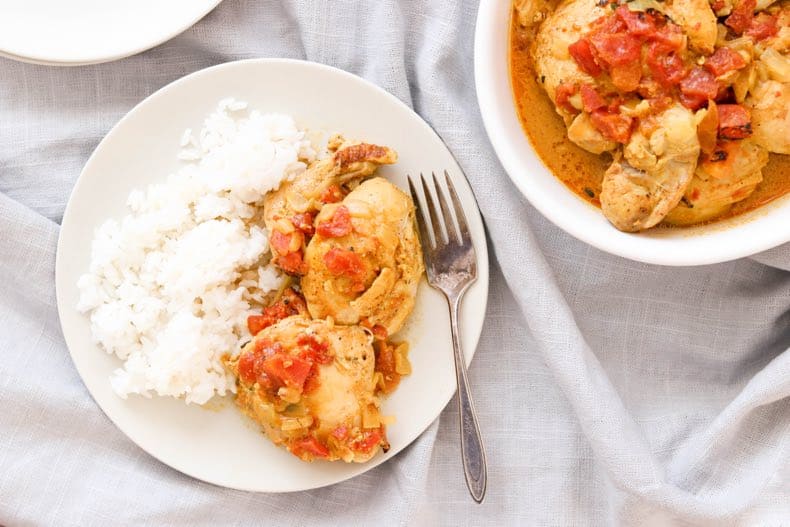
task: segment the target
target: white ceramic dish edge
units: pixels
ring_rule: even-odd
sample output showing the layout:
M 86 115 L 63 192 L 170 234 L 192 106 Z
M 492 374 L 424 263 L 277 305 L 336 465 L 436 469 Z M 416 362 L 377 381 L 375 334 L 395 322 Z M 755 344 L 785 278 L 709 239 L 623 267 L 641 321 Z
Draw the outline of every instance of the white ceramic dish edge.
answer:
M 103 385 L 99 394 L 95 384 L 95 378 L 88 382 L 85 365 L 75 355 L 75 347 L 77 343 L 86 345 L 84 340 L 77 339 L 76 330 L 63 320 L 73 320 L 77 315 L 72 302 L 65 300 L 70 297 L 65 290 L 75 286 L 66 282 L 61 278 L 68 274 L 63 270 L 68 266 L 63 256 L 64 233 L 67 229 L 62 229 L 58 242 L 58 249 L 56 257 L 56 290 L 58 301 L 58 310 L 66 340 L 73 360 L 90 393 L 108 417 L 124 433 L 144 450 L 157 459 L 188 475 L 207 482 L 241 490 L 272 492 L 287 492 L 315 488 L 340 482 L 369 470 L 390 459 L 416 439 L 430 424 L 437 417 L 438 413 L 412 430 L 397 448 L 395 446 L 386 456 L 380 455 L 368 463 L 360 465 L 351 465 L 341 476 L 329 481 L 325 479 L 318 483 L 304 485 L 286 484 L 275 487 L 245 484 L 236 484 L 232 481 L 218 477 L 208 477 L 194 470 L 192 466 L 174 462 L 155 452 L 150 447 L 150 431 L 131 430 L 117 419 L 113 412 L 107 410 L 108 396 L 111 405 L 126 404 L 136 405 L 141 407 L 150 401 L 133 397 L 123 403 L 115 396 L 108 393 Z M 467 364 L 472 360 L 482 329 L 482 318 L 485 312 L 488 288 L 488 257 L 481 223 L 479 217 L 469 222 L 479 225 L 479 234 L 483 239 L 476 238 L 479 273 L 478 283 L 474 284 L 475 293 L 471 299 L 476 306 L 469 306 L 465 317 L 462 312 L 462 319 L 467 319 L 471 310 L 481 313 L 480 323 L 463 328 L 463 340 Z M 157 99 L 169 88 L 188 81 L 199 75 L 208 75 L 216 70 L 251 63 L 286 64 L 303 62 L 287 59 L 252 59 L 224 64 L 205 69 L 178 80 L 154 93 L 139 104 L 115 125 L 101 142 L 108 141 L 121 125 L 134 114 L 134 110 Z M 414 112 L 392 95 L 380 88 L 355 76 L 337 69 L 318 64 L 311 65 L 335 76 L 343 76 L 365 84 L 382 94 L 393 104 L 398 105 L 415 116 Z M 65 211 L 63 225 L 69 225 L 73 217 L 80 215 L 83 211 L 73 209 L 71 199 Z M 455 391 L 454 380 L 451 388 L 437 395 L 443 401 L 440 410 L 446 406 Z M 103 353 L 93 344 L 89 353 L 95 353 L 95 360 L 112 361 L 117 360 Z M 235 409 L 230 412 L 223 412 L 225 421 L 231 420 L 230 424 L 234 426 L 241 417 Z M 102 145 L 100 144 L 86 164 L 83 173 L 88 171 Z M 420 124 L 440 142 L 440 137 L 420 118 Z M 467 186 L 468 196 L 472 196 L 468 183 L 460 175 L 455 181 Z M 448 365 L 453 365 L 448 341 L 448 347 L 446 359 Z M 334 467 L 323 467 L 319 465 L 314 470 L 330 472 Z M 75 193 L 84 180 L 81 176 L 75 185 Z M 254 440 L 261 444 L 268 443 L 263 437 Z M 162 401 L 163 403 L 181 405 L 179 401 Z M 263 448 L 275 449 L 274 445 L 266 444 Z M 297 466 L 306 465 L 296 460 Z M 428 288 L 427 284 L 422 284 L 420 288 Z M 284 453 L 278 449 L 278 455 Z M 255 430 L 256 437 L 260 433 Z M 400 389 L 395 395 L 401 393 Z M 447 332 L 449 337 L 449 326 Z
M 573 194 L 543 165 L 526 136 L 518 119 L 510 83 L 508 43 L 512 0 L 481 0 L 476 26 L 474 49 L 476 90 L 484 125 L 494 150 L 514 184 L 539 212 L 569 234 L 603 251 L 641 262 L 671 266 L 691 266 L 718 263 L 752 255 L 790 241 L 790 196 L 786 196 L 749 213 L 711 225 L 681 229 L 659 229 L 638 234 L 622 233 L 609 224 L 599 210 Z

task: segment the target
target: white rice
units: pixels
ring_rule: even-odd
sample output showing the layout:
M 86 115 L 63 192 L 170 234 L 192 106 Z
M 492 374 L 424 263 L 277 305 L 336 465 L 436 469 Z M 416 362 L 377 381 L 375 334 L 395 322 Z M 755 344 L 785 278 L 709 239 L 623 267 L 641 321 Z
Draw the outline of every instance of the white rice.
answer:
M 238 348 L 240 339 L 247 338 L 246 317 L 263 302 L 265 294 L 280 287 L 283 277 L 270 264 L 266 232 L 252 218 L 259 215 L 263 194 L 304 170 L 305 162 L 316 156 L 309 141 L 288 115 L 247 112 L 245 103 L 226 98 L 206 120 L 197 137 L 188 129 L 182 138 L 179 158 L 189 162 L 165 181 L 131 193 L 126 203 L 131 212 L 119 221 L 111 219 L 98 228 L 92 245 L 90 270 L 77 281 L 81 293 L 78 310 L 90 314 L 92 336 L 107 351 L 125 361 L 110 377 L 111 386 L 122 397 L 132 394 L 170 396 L 200 404 L 234 389 L 233 381 L 224 370 L 219 357 Z

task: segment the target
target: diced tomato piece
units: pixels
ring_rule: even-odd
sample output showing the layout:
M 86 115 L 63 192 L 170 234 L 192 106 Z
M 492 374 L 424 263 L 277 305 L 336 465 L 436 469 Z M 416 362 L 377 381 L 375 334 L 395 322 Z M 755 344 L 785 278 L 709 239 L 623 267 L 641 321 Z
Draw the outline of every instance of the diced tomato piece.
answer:
M 264 373 L 271 378 L 278 380 L 282 384 L 286 386 L 301 389 L 303 386 L 313 366 L 311 362 L 298 357 L 288 355 L 284 353 L 277 353 L 267 358 L 263 363 L 262 368 Z
M 312 236 L 315 230 L 313 225 L 314 221 L 314 214 L 307 212 L 301 213 L 295 215 L 291 218 L 291 222 L 295 228 L 299 230 L 303 233 L 308 236 Z
M 383 437 L 381 429 L 365 430 L 361 436 L 354 440 L 351 445 L 352 450 L 362 453 L 369 453 L 374 447 L 380 443 Z
M 777 23 L 777 17 L 764 13 L 760 13 L 755 17 L 753 18 L 749 26 L 745 31 L 745 34 L 757 41 L 776 35 L 779 30 Z
M 686 74 L 686 69 L 681 57 L 677 55 L 674 51 L 667 52 L 665 45 L 654 42 L 649 45 L 647 56 L 647 64 L 651 72 L 652 77 L 663 87 L 669 88 L 677 84 L 683 79 Z
M 642 73 L 642 66 L 640 61 L 635 61 L 619 66 L 615 66 L 609 71 L 612 82 L 617 89 L 623 92 L 630 92 L 636 90 L 639 86 Z
M 756 6 L 756 0 L 741 0 L 734 8 L 732 12 L 725 21 L 725 24 L 735 33 L 739 35 L 741 34 L 750 27 L 754 14 L 754 10 Z
M 613 113 L 606 110 L 597 110 L 590 115 L 593 126 L 601 132 L 606 138 L 622 143 L 626 143 L 630 137 L 632 125 L 632 118 L 618 113 Z
M 653 34 L 657 29 L 657 20 L 652 14 L 642 11 L 632 11 L 624 5 L 620 5 L 615 11 L 615 15 L 623 21 L 627 27 L 627 31 L 633 35 L 640 36 L 645 36 Z
M 270 318 L 264 315 L 250 315 L 247 319 L 247 326 L 251 335 L 257 335 L 261 331 L 272 324 Z
M 696 95 L 688 95 L 681 92 L 679 99 L 682 105 L 688 108 L 693 110 L 697 110 L 703 107 L 707 103 L 708 99 L 707 97 Z
M 239 357 L 238 366 L 238 370 L 239 376 L 243 382 L 251 384 L 254 383 L 257 376 L 255 370 L 256 356 L 252 353 L 244 353 Z
M 333 361 L 333 357 L 328 353 L 329 347 L 328 343 L 319 341 L 314 335 L 303 334 L 298 337 L 297 342 L 298 345 L 304 348 L 300 354 L 300 357 L 318 364 L 328 364 Z
M 291 242 L 291 234 L 285 234 L 280 231 L 275 229 L 271 234 L 270 238 L 270 242 L 272 246 L 276 252 L 282 255 L 290 253 L 289 247 Z
M 290 274 L 300 275 L 305 274 L 307 270 L 306 265 L 303 260 L 302 252 L 298 251 L 278 256 L 275 262 L 282 270 Z
M 317 232 L 324 237 L 340 237 L 345 236 L 351 233 L 353 227 L 351 221 L 350 211 L 346 206 L 340 205 L 335 211 L 331 219 L 320 223 L 317 228 Z
M 308 312 L 303 298 L 291 288 L 284 290 L 282 297 L 275 303 L 263 309 L 262 314 L 258 315 L 249 315 L 247 322 L 248 328 L 251 334 L 255 335 L 264 329 L 287 317 Z
M 696 109 L 702 106 L 709 99 L 715 99 L 719 91 L 719 85 L 714 76 L 708 71 L 700 67 L 694 67 L 688 75 L 680 82 L 681 102 L 686 106 L 692 109 Z
M 639 61 L 641 57 L 641 42 L 637 37 L 624 33 L 606 34 L 600 33 L 592 36 L 590 39 L 596 57 L 603 61 L 607 66 L 622 66 L 635 61 Z
M 261 339 L 256 342 L 252 352 L 243 352 L 239 358 L 238 367 L 240 378 L 246 383 L 251 384 L 257 381 L 263 372 L 263 362 L 269 357 L 282 351 L 281 345 L 264 339 Z
M 666 51 L 676 51 L 680 50 L 684 42 L 682 29 L 677 24 L 669 23 L 664 26 L 659 28 L 653 33 L 649 35 L 649 39 L 654 42 L 660 44 L 665 47 Z
M 596 61 L 594 57 L 590 42 L 587 38 L 582 38 L 570 45 L 568 49 L 571 56 L 580 68 L 584 72 L 594 77 L 598 76 L 602 73 L 602 69 Z
M 569 103 L 569 98 L 577 92 L 578 88 L 575 84 L 562 83 L 557 86 L 555 93 L 555 102 L 557 106 L 566 110 L 572 113 L 578 112 L 578 110 Z
M 714 0 L 710 3 L 712 10 L 716 13 L 717 13 L 726 7 L 726 4 L 724 0 Z
M 580 87 L 580 92 L 583 108 L 583 110 L 589 113 L 593 111 L 608 106 L 606 101 L 590 84 L 585 84 Z
M 623 20 L 611 14 L 608 14 L 600 17 L 591 23 L 591 33 L 607 33 L 605 34 L 619 33 L 625 31 L 627 27 Z
M 319 198 L 321 202 L 325 203 L 334 203 L 342 201 L 343 195 L 341 188 L 337 185 L 329 185 L 321 194 Z
M 331 435 L 337 439 L 342 440 L 346 439 L 348 436 L 348 429 L 346 426 L 342 425 L 334 429 L 331 433 Z
M 338 275 L 344 275 L 353 278 L 358 278 L 365 272 L 365 268 L 359 255 L 353 251 L 333 247 L 324 254 L 324 263 L 331 274 Z
M 747 109 L 741 105 L 733 104 L 717 105 L 719 122 L 719 135 L 724 138 L 731 139 L 742 139 L 752 135 L 751 122 L 751 118 Z
M 299 439 L 292 443 L 290 447 L 291 452 L 300 457 L 306 453 L 318 458 L 325 458 L 329 456 L 329 449 L 317 439 L 311 436 Z
M 728 47 L 723 47 L 717 49 L 714 53 L 705 60 L 704 67 L 716 77 L 720 76 L 730 71 L 740 69 L 746 66 L 746 63 L 740 54 Z

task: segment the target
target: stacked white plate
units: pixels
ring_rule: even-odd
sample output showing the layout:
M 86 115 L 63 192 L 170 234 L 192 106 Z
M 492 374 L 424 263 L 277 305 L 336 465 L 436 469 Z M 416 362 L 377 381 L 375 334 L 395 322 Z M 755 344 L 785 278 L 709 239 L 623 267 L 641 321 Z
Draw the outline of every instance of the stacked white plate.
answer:
M 219 4 L 221 0 L 1 0 L 0 4 L 0 55 L 20 61 L 54 65 L 81 65 L 105 62 L 129 56 L 147 50 L 172 38 L 193 25 Z

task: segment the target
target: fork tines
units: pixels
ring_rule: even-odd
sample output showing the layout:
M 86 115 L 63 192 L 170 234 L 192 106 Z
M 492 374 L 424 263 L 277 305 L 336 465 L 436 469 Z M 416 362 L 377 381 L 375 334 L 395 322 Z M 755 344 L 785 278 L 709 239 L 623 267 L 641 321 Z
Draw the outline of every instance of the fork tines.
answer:
M 433 190 L 432 192 L 422 172 L 419 176 L 428 213 L 426 218 L 423 206 L 411 177 L 408 176 L 409 189 L 416 208 L 418 223 L 423 244 L 435 248 L 450 244 L 461 246 L 471 245 L 471 238 L 467 222 L 457 194 L 446 170 L 444 172 L 446 186 L 454 211 L 450 210 L 445 193 L 433 171 L 431 175 Z M 433 194 L 435 194 L 442 214 L 440 218 L 434 202 Z

